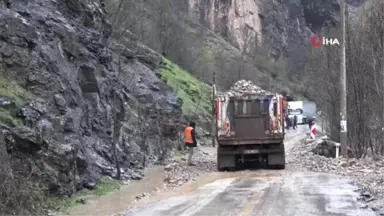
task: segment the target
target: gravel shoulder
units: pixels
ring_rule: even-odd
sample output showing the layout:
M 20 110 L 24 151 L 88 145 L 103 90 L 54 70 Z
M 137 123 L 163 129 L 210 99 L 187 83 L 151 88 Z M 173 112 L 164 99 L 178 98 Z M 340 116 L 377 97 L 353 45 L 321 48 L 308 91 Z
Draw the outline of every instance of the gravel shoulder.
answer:
M 350 180 L 353 184 L 358 186 L 360 194 L 359 200 L 365 203 L 367 208 L 371 208 L 380 215 L 384 215 L 384 159 L 378 159 L 367 158 L 363 159 L 351 159 L 347 160 L 342 158 L 338 159 L 318 155 L 312 152 L 316 145 L 316 142 L 308 143 L 306 140 L 302 140 L 298 143 L 287 153 L 287 161 L 289 169 L 296 170 L 305 170 L 309 171 L 334 174 L 345 177 Z

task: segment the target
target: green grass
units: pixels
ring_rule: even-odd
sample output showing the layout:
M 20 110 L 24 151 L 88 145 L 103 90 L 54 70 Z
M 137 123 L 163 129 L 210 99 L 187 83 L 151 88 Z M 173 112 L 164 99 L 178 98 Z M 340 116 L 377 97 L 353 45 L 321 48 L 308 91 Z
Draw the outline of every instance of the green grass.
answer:
M 12 110 L 3 108 L 0 108 L 0 122 L 1 122 L 8 125 L 16 126 L 21 125 L 23 124 L 23 120 L 20 118 L 15 117 L 12 113 Z
M 206 84 L 201 82 L 196 78 L 169 60 L 164 58 L 163 61 L 167 65 L 161 70 L 161 74 L 168 84 L 182 101 L 182 109 L 183 117 L 187 120 L 192 120 L 197 121 L 197 118 L 203 116 L 209 116 L 211 111 L 211 96 L 212 92 L 210 86 Z
M 26 90 L 21 87 L 16 83 L 6 78 L 0 74 L 0 95 L 9 97 L 12 101 L 13 102 L 19 105 L 20 104 L 23 102 L 27 95 L 27 94 Z
M 23 104 L 28 95 L 27 91 L 18 85 L 17 83 L 10 80 L 6 78 L 1 74 L 0 75 L 0 96 L 4 96 L 9 97 L 12 103 L 12 105 L 6 108 L 0 108 L 0 122 L 1 122 L 15 126 L 23 123 L 22 119 L 15 117 L 14 113 L 13 111 L 19 106 Z
M 120 181 L 107 178 L 102 178 L 96 189 L 92 190 L 86 189 L 84 189 L 78 192 L 73 196 L 71 197 L 62 197 L 52 196 L 48 197 L 47 202 L 47 207 L 60 213 L 68 213 L 69 210 L 75 206 L 78 205 L 77 201 L 81 199 L 87 200 L 88 199 L 93 199 L 103 195 L 105 195 L 120 189 L 121 185 L 122 185 Z

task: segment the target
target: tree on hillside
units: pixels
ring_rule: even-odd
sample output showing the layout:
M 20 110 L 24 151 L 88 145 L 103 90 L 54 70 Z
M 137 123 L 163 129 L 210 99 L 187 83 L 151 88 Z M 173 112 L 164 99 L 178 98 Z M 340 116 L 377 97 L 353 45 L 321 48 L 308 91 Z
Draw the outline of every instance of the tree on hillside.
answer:
M 214 59 L 217 73 L 215 74 L 216 80 L 217 85 L 224 89 L 228 89 L 233 84 L 231 79 L 232 73 L 230 72 L 226 73 L 222 73 L 225 71 L 229 71 L 230 65 L 232 64 L 232 60 L 225 54 L 223 49 L 218 49 L 220 50 L 216 50 L 216 52 L 214 55 Z
M 347 57 L 347 80 L 348 144 L 355 157 L 363 157 L 367 155 L 384 154 L 384 135 L 382 129 L 384 122 L 384 107 L 383 103 L 384 81 L 384 2 L 380 1 L 375 1 L 374 7 L 370 7 L 351 22 L 347 23 L 346 59 Z M 311 92 L 319 107 L 326 115 L 329 122 L 330 130 L 330 134 L 334 139 L 338 140 L 340 130 L 339 125 L 340 116 L 339 111 L 340 98 L 339 97 L 339 63 L 338 59 L 339 53 L 339 48 L 326 46 L 321 48 L 314 48 L 311 54 L 311 58 L 308 62 L 311 73 L 307 77 L 311 82 L 307 83 L 315 90 Z M 336 37 L 340 34 L 334 29 L 324 33 L 330 37 Z
M 128 31 L 132 32 L 141 39 L 146 37 L 148 34 L 146 27 L 148 24 L 147 20 L 148 12 L 145 6 L 145 2 L 142 0 L 118 0 L 117 2 L 113 1 L 106 1 L 106 6 L 108 10 L 109 20 L 110 20 L 114 30 L 115 37 L 119 38 L 123 35 Z
M 212 51 L 207 47 L 202 47 L 200 53 L 200 54 L 196 60 L 195 65 L 195 71 L 198 71 L 198 74 L 196 74 L 199 80 L 210 80 L 212 76 L 212 75 L 216 69 Z M 196 114 L 201 102 L 203 95 L 203 83 L 200 83 L 199 90 L 200 95 L 198 97 L 198 102 L 196 103 L 196 107 L 195 114 Z
M 177 0 L 154 0 L 150 3 L 154 5 L 154 10 L 152 16 L 156 24 L 155 29 L 155 34 L 158 41 L 159 47 L 160 52 L 167 55 L 174 44 L 180 40 L 181 40 L 184 31 L 182 27 L 183 16 L 182 11 L 179 10 Z
M 339 106 L 340 102 L 339 93 L 339 51 L 339 47 L 332 47 L 327 46 L 323 47 L 308 47 L 311 58 L 307 61 L 307 67 L 305 67 L 305 71 L 300 75 L 305 77 L 306 86 L 309 86 L 309 96 L 314 99 L 318 105 L 319 110 L 326 114 L 329 125 L 329 134 L 334 140 L 339 141 L 339 125 L 340 115 L 339 117 L 340 110 Z M 332 37 L 332 35 L 338 35 L 337 29 L 325 29 L 323 33 Z

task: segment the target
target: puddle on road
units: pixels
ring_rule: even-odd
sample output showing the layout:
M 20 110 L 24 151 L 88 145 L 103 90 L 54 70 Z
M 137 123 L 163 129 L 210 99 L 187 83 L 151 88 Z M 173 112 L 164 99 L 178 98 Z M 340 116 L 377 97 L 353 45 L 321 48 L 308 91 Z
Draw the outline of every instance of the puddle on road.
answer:
M 165 199 L 175 196 L 185 195 L 192 192 L 205 185 L 221 179 L 232 178 L 240 178 L 255 179 L 262 178 L 264 180 L 281 176 L 281 173 L 271 170 L 255 170 L 251 171 L 247 170 L 234 172 L 214 172 L 203 174 L 195 181 L 186 184 L 176 189 L 163 189 L 165 175 L 163 167 L 154 167 L 145 172 L 145 177 L 139 181 L 131 181 L 129 184 L 122 186 L 120 190 L 88 201 L 88 203 L 84 205 L 80 205 L 75 207 L 70 211 L 69 215 L 88 215 L 99 216 L 112 215 L 122 213 L 131 208 L 134 208 Z M 134 201 L 134 197 L 143 193 L 150 194 L 150 197 L 145 197 L 139 201 Z
M 156 188 L 163 188 L 163 180 L 165 176 L 163 167 L 157 166 L 147 170 L 143 179 L 139 181 L 132 181 L 128 184 L 121 187 L 120 190 L 114 192 L 100 197 L 93 200 L 89 200 L 87 204 L 81 205 L 75 207 L 71 210 L 69 215 L 86 215 L 99 216 L 112 215 L 116 214 L 120 212 L 124 212 L 128 207 L 128 205 L 132 202 L 134 197 L 140 194 L 145 193 L 151 193 L 156 190 Z

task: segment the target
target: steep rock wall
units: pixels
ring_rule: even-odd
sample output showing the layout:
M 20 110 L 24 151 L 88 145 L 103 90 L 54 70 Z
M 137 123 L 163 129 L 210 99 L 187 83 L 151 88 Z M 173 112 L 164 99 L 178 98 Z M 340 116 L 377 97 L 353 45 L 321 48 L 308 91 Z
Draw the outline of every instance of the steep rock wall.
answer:
M 189 0 L 190 14 L 192 16 L 199 21 L 231 42 L 232 44 L 241 49 L 251 41 L 256 41 L 261 42 L 262 38 L 261 25 L 261 21 L 259 15 L 259 8 L 256 0 Z
M 24 125 L 13 127 L 0 124 L 5 137 L 8 153 L 12 160 L 21 159 L 34 168 L 34 176 L 42 181 L 52 193 L 69 195 L 84 187 L 91 188 L 96 185 L 102 175 L 116 177 L 116 161 L 119 161 L 123 179 L 141 179 L 141 171 L 149 162 L 157 161 L 178 138 L 177 133 L 181 113 L 180 102 L 176 96 L 157 74 L 156 69 L 160 64 L 162 57 L 133 38 L 127 37 L 117 41 L 110 37 L 112 27 L 106 22 L 103 0 L 82 1 L 78 0 L 63 0 L 51 1 L 37 0 L 21 1 L 14 0 L 12 9 L 0 9 L 0 75 L 16 81 L 33 96 L 17 111 L 19 117 L 24 120 Z M 112 146 L 115 141 L 116 147 L 115 154 Z
M 269 51 L 269 55 L 275 58 L 287 57 L 292 52 L 296 52 L 297 48 L 310 45 L 310 38 L 313 33 L 320 33 L 324 26 L 337 26 L 339 17 L 339 8 L 337 0 L 325 0 L 323 1 L 313 0 L 216 0 L 188 0 L 190 10 L 189 14 L 197 20 L 219 34 L 236 47 L 242 50 L 245 44 L 249 45 L 245 47 L 255 47 L 255 43 L 267 47 Z M 361 0 L 351 0 L 346 2 L 353 7 L 358 6 L 365 1 Z

